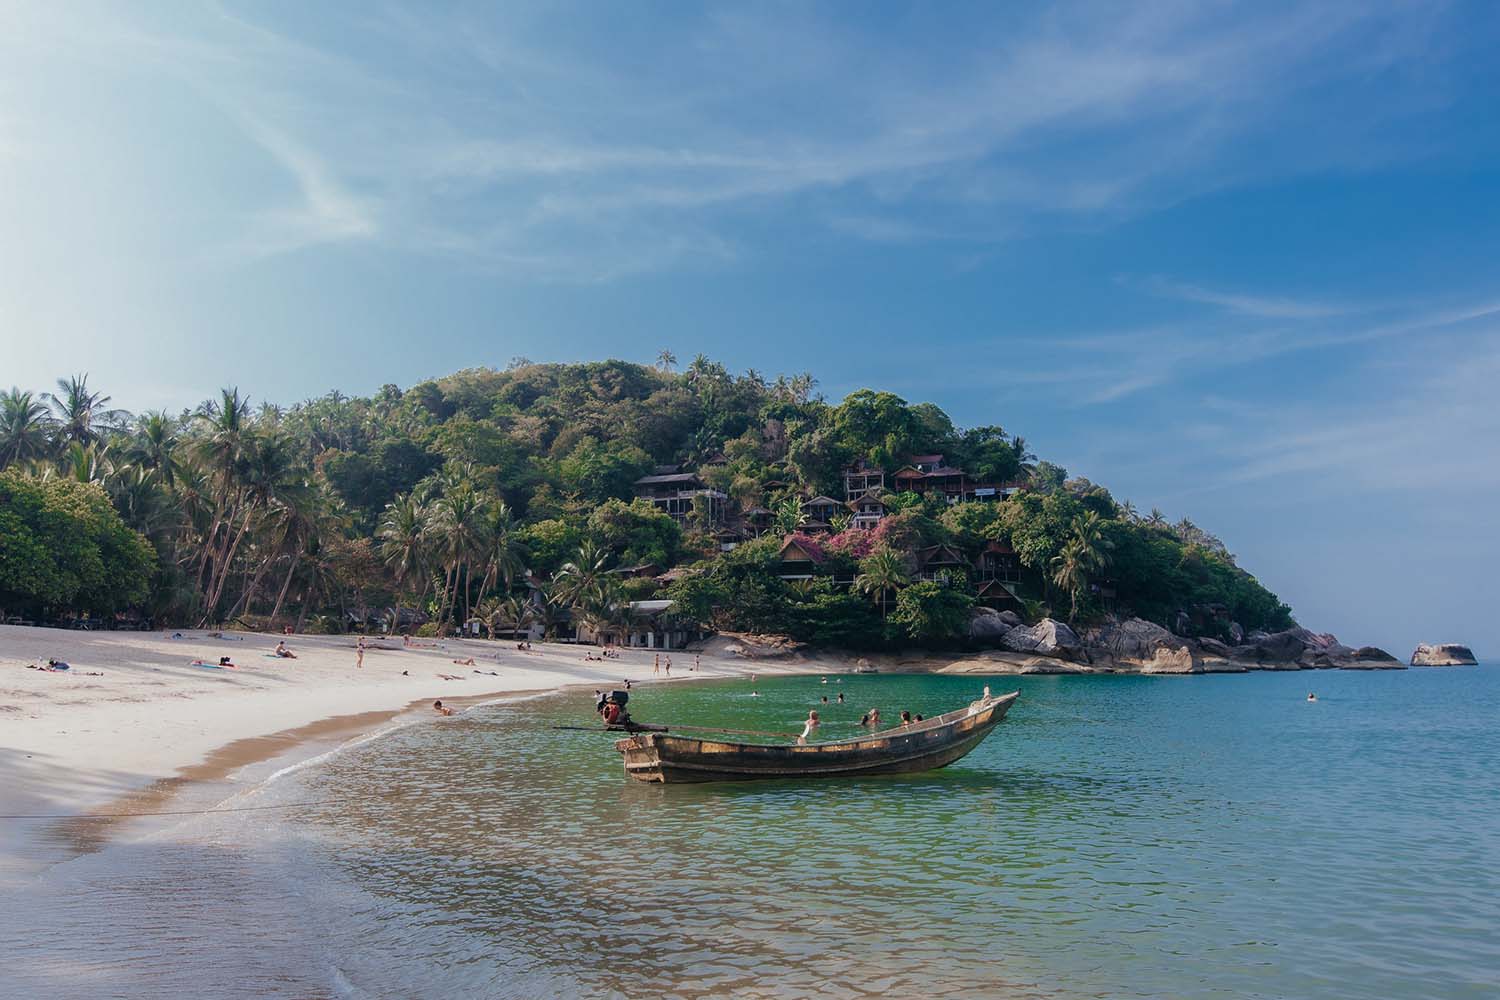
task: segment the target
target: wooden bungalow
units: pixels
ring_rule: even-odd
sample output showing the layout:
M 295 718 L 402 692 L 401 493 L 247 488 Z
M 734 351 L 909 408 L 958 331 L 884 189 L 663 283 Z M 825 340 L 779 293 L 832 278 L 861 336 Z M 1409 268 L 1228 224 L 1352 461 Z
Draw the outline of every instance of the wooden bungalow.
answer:
M 1018 553 L 1005 541 L 990 541 L 980 553 L 977 566 L 979 579 L 983 581 L 996 580 L 1011 584 L 1018 584 L 1021 580 L 1021 568 Z
M 820 548 L 810 540 L 793 535 L 786 538 L 779 552 L 780 566 L 779 577 L 784 580 L 802 580 L 811 579 L 815 574 L 817 567 L 823 563 L 826 557 Z
M 851 527 L 863 530 L 873 530 L 887 514 L 887 508 L 877 491 L 872 491 L 851 499 L 846 506 L 851 514 Z
M 748 537 L 757 538 L 766 533 L 772 526 L 774 518 L 774 513 L 765 507 L 756 506 L 742 512 L 743 527 Z
M 722 524 L 727 507 L 727 497 L 724 493 L 711 489 L 695 474 L 677 472 L 644 476 L 634 482 L 635 497 L 649 500 L 655 507 L 680 522 L 685 521 L 693 512 L 695 504 L 700 498 L 707 502 L 710 524 Z
M 998 611 L 1010 611 L 1024 617 L 1026 610 L 1024 602 L 1019 598 L 1014 585 L 997 579 L 982 581 L 977 590 L 976 601 L 978 605 Z
M 835 515 L 843 511 L 843 506 L 840 502 L 826 496 L 819 495 L 802 503 L 801 508 L 811 521 L 830 523 Z
M 923 581 L 932 581 L 947 584 L 966 576 L 971 568 L 970 564 L 961 551 L 949 545 L 938 545 L 917 551 L 918 566 L 917 579 Z

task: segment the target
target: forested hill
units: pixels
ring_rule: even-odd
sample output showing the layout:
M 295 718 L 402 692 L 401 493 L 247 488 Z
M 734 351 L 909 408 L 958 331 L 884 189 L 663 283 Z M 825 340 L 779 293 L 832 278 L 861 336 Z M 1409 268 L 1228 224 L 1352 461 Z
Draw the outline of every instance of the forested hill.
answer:
M 331 630 L 395 608 L 431 629 L 477 617 L 501 629 L 538 622 L 547 631 L 626 631 L 646 599 L 671 599 L 677 625 L 783 632 L 808 640 L 855 646 L 962 641 L 975 604 L 1022 614 L 1084 619 L 1124 612 L 1204 634 L 1290 625 L 1290 610 L 1242 570 L 1219 540 L 1185 520 L 1171 524 L 1032 454 L 1023 438 L 996 424 L 959 429 L 940 407 L 865 388 L 836 403 L 820 397 L 813 377 L 738 376 L 701 356 L 681 370 L 665 353 L 656 367 L 618 361 L 469 370 L 402 390 L 390 384 L 369 399 L 330 395 L 283 409 L 244 387 L 224 390 L 191 413 L 127 415 L 83 377 L 61 380 L 52 394 L 14 389 L 0 396 L 0 608 L 27 619 L 119 614 L 165 622 L 284 619 Z M 101 518 L 101 496 L 146 543 Z

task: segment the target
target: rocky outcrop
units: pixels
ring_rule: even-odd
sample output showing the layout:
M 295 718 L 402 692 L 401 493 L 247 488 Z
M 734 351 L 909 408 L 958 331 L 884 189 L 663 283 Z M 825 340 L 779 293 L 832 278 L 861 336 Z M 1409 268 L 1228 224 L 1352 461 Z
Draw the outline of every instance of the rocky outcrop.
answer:
M 1077 634 L 1066 624 L 1046 617 L 1035 625 L 1013 627 L 1001 637 L 1001 646 L 1012 651 L 1079 662 L 1088 662 L 1088 657 Z
M 1100 627 L 1088 630 L 1082 639 L 1091 662 L 1107 664 L 1119 669 L 1131 669 L 1149 673 L 1180 673 L 1201 672 L 1202 666 L 1195 644 L 1154 623 L 1138 618 L 1111 621 Z
M 1413 666 L 1477 665 L 1477 661 L 1470 647 L 1458 644 L 1420 644 L 1413 653 L 1409 663 Z
M 1338 664 L 1339 669 L 1371 670 L 1376 669 L 1406 669 L 1406 665 L 1385 650 L 1371 646 L 1364 646 L 1354 651 L 1345 661 Z
M 982 644 L 996 644 L 1010 631 L 1021 624 L 1020 619 L 1011 612 L 1000 612 L 986 607 L 979 607 L 974 609 L 970 623 L 968 634 L 970 640 Z

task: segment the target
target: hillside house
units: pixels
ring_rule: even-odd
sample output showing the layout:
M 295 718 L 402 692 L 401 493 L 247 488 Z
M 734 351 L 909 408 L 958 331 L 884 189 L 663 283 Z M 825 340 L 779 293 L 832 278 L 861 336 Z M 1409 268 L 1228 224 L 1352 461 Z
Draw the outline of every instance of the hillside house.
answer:
M 877 492 L 870 492 L 851 499 L 846 506 L 851 516 L 851 526 L 861 530 L 873 530 L 887 514 L 886 505 Z
M 655 507 L 681 523 L 691 515 L 699 498 L 703 498 L 707 505 L 710 524 L 723 524 L 728 498 L 724 493 L 711 489 L 694 473 L 675 472 L 644 476 L 634 482 L 635 497 L 649 500 Z
M 821 549 L 810 540 L 793 535 L 786 538 L 779 552 L 780 570 L 778 574 L 781 579 L 790 581 L 811 579 L 815 574 L 817 567 L 825 561 L 825 556 Z
M 967 577 L 971 565 L 960 550 L 948 545 L 938 545 L 920 550 L 917 554 L 918 568 L 916 578 L 921 581 L 931 581 L 948 585 Z
M 884 490 L 886 477 L 884 470 L 871 464 L 866 460 L 862 459 L 844 470 L 844 484 L 846 503 L 868 494 Z

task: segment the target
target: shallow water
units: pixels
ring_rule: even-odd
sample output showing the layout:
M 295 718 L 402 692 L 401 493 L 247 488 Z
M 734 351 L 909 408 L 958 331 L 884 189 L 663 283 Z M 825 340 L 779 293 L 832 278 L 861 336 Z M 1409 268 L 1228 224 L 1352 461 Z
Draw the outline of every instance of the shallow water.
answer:
M 292 809 L 205 818 L 143 843 L 127 844 L 53 869 L 28 896 L 25 921 L 0 922 L 0 953 L 17 943 L 28 958 L 17 995 L 411 996 L 836 997 L 1493 997 L 1500 978 L 1500 672 L 1482 667 L 1379 673 L 1332 672 L 1179 678 L 854 676 L 769 679 L 715 683 L 635 690 L 636 718 L 791 731 L 811 706 L 824 712 L 826 738 L 845 734 L 868 706 L 933 714 L 967 703 L 984 685 L 1023 692 L 1008 720 L 971 756 L 942 772 L 856 781 L 650 786 L 626 780 L 607 736 L 547 729 L 558 723 L 589 724 L 590 697 L 572 694 L 490 707 L 400 730 L 289 774 L 245 800 L 257 804 L 317 803 Z

